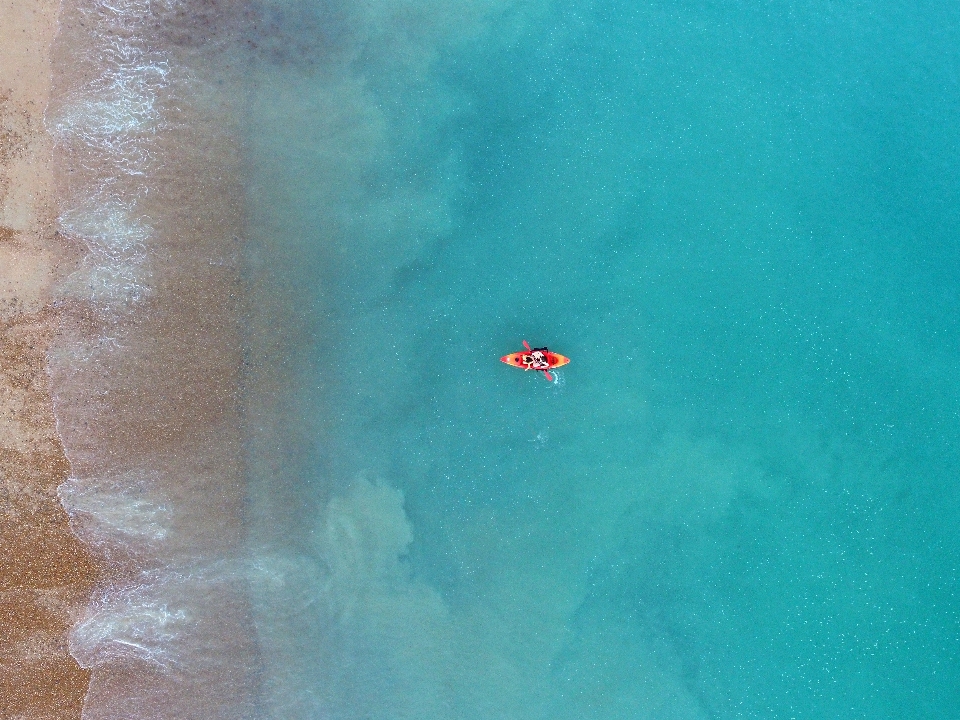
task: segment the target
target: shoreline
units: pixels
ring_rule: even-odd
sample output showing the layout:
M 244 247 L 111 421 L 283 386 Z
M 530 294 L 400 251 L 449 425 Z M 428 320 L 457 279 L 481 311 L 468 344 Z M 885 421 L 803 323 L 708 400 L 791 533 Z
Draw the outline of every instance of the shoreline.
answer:
M 79 719 L 91 675 L 69 654 L 68 635 L 103 570 L 71 531 L 68 517 L 57 498 L 57 487 L 68 478 L 69 468 L 56 427 L 46 357 L 56 335 L 60 315 L 53 305 L 53 285 L 71 269 L 72 259 L 64 256 L 55 235 L 56 197 L 53 175 L 53 144 L 44 127 L 44 113 L 51 96 L 53 50 L 60 4 L 53 0 L 26 3 L 21 0 L 0 0 L 0 418 L 0 543 L 5 548 L 0 567 L 0 716 L 36 719 Z
M 33 720 L 111 717 L 118 711 L 144 718 L 203 716 L 212 720 L 250 713 L 256 702 L 257 645 L 246 594 L 244 506 L 246 493 L 240 399 L 244 302 L 239 265 L 244 216 L 235 102 L 216 89 L 190 32 L 203 18 L 139 14 L 139 6 L 108 6 L 95 2 L 0 0 L 0 541 L 6 551 L 0 561 L 0 716 Z M 107 36 L 120 43 L 104 49 Z
M 79 663 L 92 672 L 83 710 L 88 720 L 118 716 L 154 720 L 176 717 L 228 718 L 253 716 L 256 702 L 258 650 L 247 597 L 244 514 L 246 495 L 241 399 L 245 297 L 239 268 L 245 216 L 236 102 L 218 71 L 227 59 L 200 33 L 208 20 L 136 0 L 113 4 L 95 0 L 74 0 L 61 6 L 61 31 L 53 49 L 54 93 L 46 118 L 57 147 L 53 175 L 60 201 L 58 225 L 62 244 L 85 250 L 74 270 L 56 288 L 61 325 L 47 363 L 59 432 L 70 466 L 70 479 L 57 490 L 75 533 L 108 567 L 71 631 L 70 650 Z

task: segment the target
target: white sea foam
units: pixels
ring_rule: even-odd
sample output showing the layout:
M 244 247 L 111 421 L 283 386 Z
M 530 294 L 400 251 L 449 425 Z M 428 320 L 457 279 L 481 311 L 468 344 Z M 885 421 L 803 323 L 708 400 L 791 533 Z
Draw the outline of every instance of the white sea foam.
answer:
M 149 16 L 150 3 L 133 0 L 126 2 L 97 2 L 80 5 L 79 11 L 93 29 L 94 44 L 77 59 L 78 66 L 96 69 L 81 85 L 71 88 L 48 110 L 46 124 L 59 145 L 67 151 L 79 178 L 62 207 L 59 221 L 61 232 L 84 245 L 87 252 L 80 266 L 63 285 L 62 293 L 70 298 L 87 300 L 115 314 L 122 306 L 136 303 L 149 293 L 148 244 L 152 234 L 150 222 L 140 215 L 133 199 L 149 192 L 149 172 L 156 168 L 155 137 L 165 124 L 160 104 L 161 95 L 169 86 L 171 64 L 165 56 L 145 40 L 144 23 Z
M 87 20 L 100 30 L 96 48 L 86 60 L 97 68 L 97 74 L 79 87 L 71 89 L 48 115 L 47 124 L 55 138 L 84 152 L 81 164 L 117 175 L 145 175 L 153 159 L 150 144 L 151 138 L 163 125 L 163 117 L 158 105 L 160 94 L 168 85 L 170 64 L 164 56 L 144 43 L 140 29 L 148 9 L 146 3 L 132 2 L 119 4 L 95 3 L 86 8 Z
M 102 481 L 71 478 L 58 488 L 58 498 L 71 517 L 71 525 L 75 533 L 89 544 L 98 545 L 106 541 L 125 543 L 140 541 L 153 544 L 161 541 L 167 536 L 172 518 L 172 510 L 168 502 L 159 501 L 149 495 L 155 491 L 151 484 L 152 478 L 146 473 L 133 473 L 127 475 Z
M 124 44 L 112 53 L 117 66 L 106 70 L 97 80 L 71 94 L 57 116 L 52 119 L 52 126 L 58 135 L 86 140 L 97 146 L 108 137 L 155 131 L 162 118 L 157 106 L 158 94 L 165 85 L 170 68 L 168 63 L 146 57 L 141 49 Z
M 78 269 L 71 274 L 60 287 L 64 296 L 87 300 L 105 308 L 113 308 L 137 302 L 149 293 L 149 277 L 147 247 L 152 231 L 146 220 L 137 217 L 135 204 L 114 198 L 95 195 L 82 204 L 64 211 L 60 219 L 62 232 L 85 246 L 87 252 Z
M 83 668 L 91 668 L 118 660 L 131 659 L 145 661 L 165 667 L 171 667 L 179 663 L 177 641 L 191 630 L 191 617 L 187 607 L 176 602 L 177 590 L 182 581 L 174 576 L 170 577 L 144 576 L 143 585 L 104 592 L 88 607 L 88 616 L 75 626 L 70 637 L 70 651 Z

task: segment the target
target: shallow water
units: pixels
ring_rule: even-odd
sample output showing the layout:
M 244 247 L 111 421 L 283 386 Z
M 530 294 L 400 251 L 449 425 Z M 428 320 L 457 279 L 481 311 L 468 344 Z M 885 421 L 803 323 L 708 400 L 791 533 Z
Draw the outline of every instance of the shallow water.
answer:
M 863 2 L 671 3 L 565 2 L 327 3 L 316 0 L 261 0 L 237 16 L 247 221 L 242 273 L 248 296 L 242 395 L 247 482 L 245 565 L 229 572 L 248 583 L 259 662 L 256 718 L 945 718 L 960 714 L 958 562 L 958 297 L 960 12 L 934 3 Z M 573 358 L 552 383 L 497 362 L 525 339 Z

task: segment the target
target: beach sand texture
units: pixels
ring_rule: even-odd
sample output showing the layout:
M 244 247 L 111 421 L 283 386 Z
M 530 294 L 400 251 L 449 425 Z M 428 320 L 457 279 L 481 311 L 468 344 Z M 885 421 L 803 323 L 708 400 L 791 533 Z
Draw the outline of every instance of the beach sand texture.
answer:
M 50 57 L 59 6 L 55 0 L 1 0 L 0 5 L 0 548 L 0 716 L 7 718 L 79 718 L 90 675 L 68 653 L 67 633 L 97 576 L 97 565 L 69 529 L 68 518 L 57 499 L 56 487 L 67 478 L 68 464 L 57 436 L 45 365 L 57 318 L 50 300 L 52 287 L 70 261 L 58 255 L 53 241 L 55 206 L 52 189 L 51 144 L 43 128 L 43 115 L 50 93 Z

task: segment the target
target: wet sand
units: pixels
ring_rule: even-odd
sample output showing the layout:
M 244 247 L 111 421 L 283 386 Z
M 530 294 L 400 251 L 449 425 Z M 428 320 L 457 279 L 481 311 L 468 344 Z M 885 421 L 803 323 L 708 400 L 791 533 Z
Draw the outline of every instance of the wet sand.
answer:
M 56 487 L 67 478 L 68 464 L 57 436 L 46 368 L 46 357 L 58 320 L 51 301 L 52 286 L 72 266 L 71 259 L 62 255 L 54 235 L 55 204 L 51 164 L 52 145 L 42 126 L 50 91 L 50 61 L 59 5 L 55 0 L 0 0 L 0 548 L 0 718 L 79 718 L 90 675 L 68 654 L 67 634 L 97 578 L 99 568 L 69 528 L 68 519 L 57 498 Z

